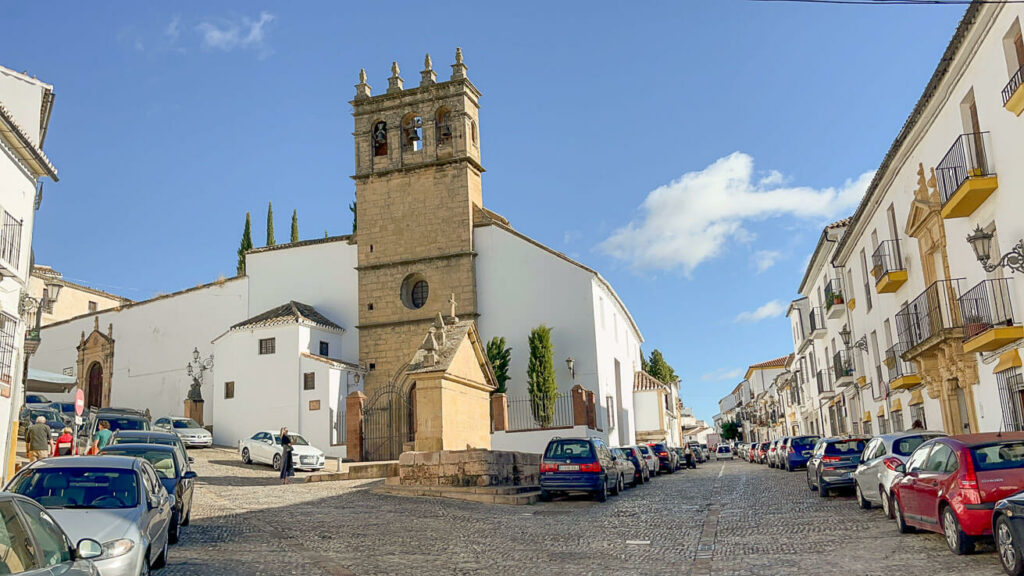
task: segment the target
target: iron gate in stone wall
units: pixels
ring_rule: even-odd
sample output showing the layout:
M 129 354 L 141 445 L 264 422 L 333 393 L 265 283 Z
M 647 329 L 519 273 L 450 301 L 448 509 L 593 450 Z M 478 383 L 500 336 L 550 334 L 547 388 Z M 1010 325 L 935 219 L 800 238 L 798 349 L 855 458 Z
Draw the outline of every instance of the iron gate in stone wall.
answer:
M 363 460 L 369 461 L 397 460 L 403 449 L 405 443 L 413 441 L 415 436 L 414 409 L 411 399 L 413 387 L 408 391 L 396 381 L 405 371 L 401 370 L 396 378 L 384 386 L 374 391 L 364 404 L 363 413 Z

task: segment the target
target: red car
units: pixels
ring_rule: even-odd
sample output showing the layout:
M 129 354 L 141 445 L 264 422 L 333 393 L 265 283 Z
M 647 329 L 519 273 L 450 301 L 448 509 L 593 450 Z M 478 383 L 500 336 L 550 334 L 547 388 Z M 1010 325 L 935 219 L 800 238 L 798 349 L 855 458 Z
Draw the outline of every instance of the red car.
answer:
M 759 446 L 760 445 L 755 443 L 750 445 L 748 452 L 748 456 L 747 460 L 752 463 L 756 462 L 757 451 Z
M 899 531 L 904 533 L 916 528 L 944 534 L 951 550 L 958 555 L 973 551 L 975 539 L 992 535 L 991 519 L 994 506 L 998 501 L 1024 489 L 1024 432 L 1008 432 L 964 435 L 938 438 L 924 443 L 915 450 L 904 465 L 897 461 L 890 463 L 892 469 L 905 474 L 893 484 L 893 512 Z

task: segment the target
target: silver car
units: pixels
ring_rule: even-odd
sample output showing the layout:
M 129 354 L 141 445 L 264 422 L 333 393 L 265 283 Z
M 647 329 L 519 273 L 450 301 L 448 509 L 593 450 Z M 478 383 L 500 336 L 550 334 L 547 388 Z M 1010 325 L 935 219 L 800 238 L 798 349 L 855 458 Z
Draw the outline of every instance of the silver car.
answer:
M 64 576 L 99 576 L 99 572 L 90 560 L 99 556 L 102 552 L 101 545 L 94 540 L 84 539 L 75 546 L 55 520 L 40 506 L 30 499 L 16 494 L 0 493 L 0 538 L 4 551 L 0 558 L 0 573 L 30 576 L 51 576 L 57 574 Z
M 886 458 L 895 458 L 905 464 L 911 453 L 924 442 L 932 438 L 948 436 L 944 433 L 935 431 L 912 430 L 898 433 L 880 435 L 871 439 L 864 448 L 859 465 L 853 474 L 856 484 L 857 499 L 861 508 L 868 509 L 875 505 L 881 505 L 887 517 L 892 518 L 891 499 L 890 489 L 894 480 L 903 475 L 885 465 Z
M 34 462 L 18 473 L 8 485 L 7 490 L 31 498 L 44 507 L 74 540 L 89 537 L 101 543 L 100 555 L 93 561 L 103 576 L 131 576 L 148 575 L 151 568 L 162 568 L 167 562 L 168 530 L 174 503 L 164 488 L 153 466 L 144 459 L 116 456 L 54 457 Z
M 154 427 L 178 435 L 186 447 L 192 448 L 199 447 L 210 447 L 213 443 L 213 438 L 211 433 L 200 425 L 194 420 L 190 418 L 180 417 L 166 417 L 158 419 L 154 422 Z

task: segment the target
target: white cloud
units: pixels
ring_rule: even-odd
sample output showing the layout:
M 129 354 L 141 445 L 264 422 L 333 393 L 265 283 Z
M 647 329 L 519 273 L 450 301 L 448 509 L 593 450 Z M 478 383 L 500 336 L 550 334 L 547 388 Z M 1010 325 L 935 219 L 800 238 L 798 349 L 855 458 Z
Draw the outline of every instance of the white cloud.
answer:
M 780 317 L 784 312 L 784 307 L 782 302 L 778 300 L 773 300 L 766 303 L 753 311 L 742 312 L 735 317 L 735 322 L 757 322 L 766 319 Z
M 757 250 L 752 256 L 752 261 L 756 268 L 758 273 L 763 273 L 775 265 L 782 255 L 780 251 L 766 250 Z
M 260 58 L 270 55 L 270 50 L 265 41 L 266 34 L 265 27 L 276 19 L 273 14 L 266 12 L 261 12 L 257 21 L 246 17 L 234 20 L 222 19 L 215 21 L 202 21 L 195 27 L 201 36 L 201 43 L 204 48 L 228 52 L 237 49 L 247 49 L 254 50 Z
M 820 221 L 848 215 L 859 202 L 874 173 L 867 172 L 837 188 L 832 187 L 820 189 L 785 185 L 785 176 L 774 171 L 755 181 L 753 157 L 738 151 L 715 162 L 703 170 L 689 173 L 650 192 L 642 204 L 640 217 L 616 231 L 598 246 L 603 252 L 629 263 L 634 269 L 681 270 L 688 275 L 701 263 L 719 256 L 730 242 L 750 243 L 755 237 L 744 225 L 748 222 L 783 216 Z
M 167 38 L 173 43 L 179 38 L 180 34 L 180 16 L 175 16 L 171 21 L 165 28 L 164 33 Z
M 713 382 L 731 380 L 735 380 L 743 376 L 745 372 L 742 368 L 737 368 L 735 369 L 718 369 L 712 372 L 706 373 L 701 376 L 701 380 L 707 382 Z

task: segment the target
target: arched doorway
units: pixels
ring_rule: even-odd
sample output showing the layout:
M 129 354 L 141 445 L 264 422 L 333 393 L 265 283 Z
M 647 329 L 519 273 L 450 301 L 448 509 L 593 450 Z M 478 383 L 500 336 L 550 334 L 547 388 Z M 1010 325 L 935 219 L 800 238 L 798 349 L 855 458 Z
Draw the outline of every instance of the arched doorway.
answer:
M 99 362 L 95 362 L 91 364 L 88 373 L 87 406 L 92 407 L 98 407 L 102 406 L 103 388 L 103 368 Z

